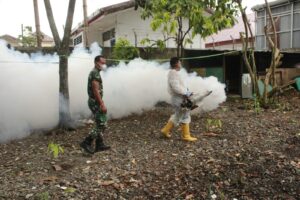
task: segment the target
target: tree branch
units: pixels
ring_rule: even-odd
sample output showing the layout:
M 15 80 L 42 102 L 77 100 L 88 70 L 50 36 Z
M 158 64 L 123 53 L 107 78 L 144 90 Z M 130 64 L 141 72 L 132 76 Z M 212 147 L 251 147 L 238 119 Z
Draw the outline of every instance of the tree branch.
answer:
M 56 26 L 55 21 L 53 15 L 51 4 L 49 0 L 44 0 L 44 3 L 47 16 L 49 23 L 50 28 L 55 42 L 57 48 L 61 46 L 61 42 Z
M 69 47 L 69 42 L 71 31 L 73 21 L 73 17 L 75 8 L 76 0 L 69 0 L 68 12 L 67 14 L 66 25 L 64 31 L 63 44 L 64 47 L 67 48 Z

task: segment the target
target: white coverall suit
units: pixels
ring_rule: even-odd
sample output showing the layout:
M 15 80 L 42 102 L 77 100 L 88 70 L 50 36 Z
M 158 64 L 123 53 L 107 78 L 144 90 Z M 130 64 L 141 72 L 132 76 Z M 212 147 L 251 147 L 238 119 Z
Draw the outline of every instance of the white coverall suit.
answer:
M 167 124 L 161 129 L 161 133 L 167 138 L 171 138 L 171 130 L 172 130 L 174 126 L 179 124 L 181 125 L 182 133 L 182 139 L 186 141 L 195 141 L 198 139 L 192 136 L 191 135 L 189 129 L 189 124 L 191 121 L 190 110 L 188 109 L 182 109 L 181 105 L 186 95 L 188 98 L 191 94 L 191 92 L 189 92 L 182 79 L 179 72 L 175 69 L 171 69 L 169 72 L 168 77 L 168 88 L 169 92 L 171 95 L 171 101 L 172 105 L 174 108 L 175 112 L 170 118 Z
M 170 118 L 170 122 L 171 121 L 176 125 L 180 124 L 181 123 L 189 124 L 191 121 L 190 110 L 184 109 L 182 109 L 181 105 L 183 101 L 184 96 L 190 96 L 191 94 L 188 89 L 185 85 L 180 75 L 180 72 L 175 70 L 176 69 L 172 69 L 169 71 L 168 78 L 168 90 L 171 96 L 171 103 L 174 108 L 175 112 Z

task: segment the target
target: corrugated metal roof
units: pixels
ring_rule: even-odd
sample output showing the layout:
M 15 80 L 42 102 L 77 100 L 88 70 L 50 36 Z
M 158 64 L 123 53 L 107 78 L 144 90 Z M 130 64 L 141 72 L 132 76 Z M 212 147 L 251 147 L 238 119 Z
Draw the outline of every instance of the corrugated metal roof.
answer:
M 233 27 L 222 30 L 217 33 L 210 36 L 205 39 L 205 43 L 213 43 L 225 41 L 230 41 L 234 39 L 240 39 L 240 32 L 245 32 L 244 24 L 242 18 L 243 17 L 238 17 L 237 20 L 237 22 Z M 251 26 L 253 28 L 251 28 L 254 35 L 255 37 L 255 13 L 252 13 L 247 15 L 249 22 L 250 20 Z

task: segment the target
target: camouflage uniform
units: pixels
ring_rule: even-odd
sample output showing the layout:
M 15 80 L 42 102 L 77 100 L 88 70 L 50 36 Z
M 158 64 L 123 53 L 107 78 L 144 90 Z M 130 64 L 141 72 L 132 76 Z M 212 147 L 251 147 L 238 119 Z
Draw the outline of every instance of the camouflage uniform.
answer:
M 98 137 L 101 137 L 102 140 L 102 135 L 105 129 L 107 120 L 107 116 L 106 113 L 103 113 L 93 93 L 92 86 L 92 81 L 98 81 L 99 83 L 100 90 L 99 92 L 102 99 L 103 95 L 103 85 L 102 80 L 100 74 L 100 70 L 95 67 L 90 73 L 88 79 L 88 84 L 87 89 L 89 98 L 88 101 L 88 105 L 94 116 L 94 117 L 96 124 L 94 128 L 90 131 L 89 135 L 94 139 Z

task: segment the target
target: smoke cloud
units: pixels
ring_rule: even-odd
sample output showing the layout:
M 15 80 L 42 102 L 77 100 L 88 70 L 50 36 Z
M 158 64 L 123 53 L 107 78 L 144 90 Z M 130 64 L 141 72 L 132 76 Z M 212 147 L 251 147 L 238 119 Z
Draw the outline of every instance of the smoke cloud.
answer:
M 25 137 L 29 135 L 31 131 L 36 130 L 54 128 L 58 121 L 59 94 L 58 55 L 44 55 L 37 53 L 30 55 L 16 51 L 13 49 L 8 49 L 5 42 L 0 40 L 0 97 L 1 101 L 0 106 L 0 142 L 5 142 L 14 139 Z M 110 118 L 121 118 L 134 113 L 141 113 L 154 107 L 156 103 L 161 101 L 170 102 L 170 96 L 167 91 L 167 76 L 169 65 L 168 63 L 160 64 L 154 61 L 147 61 L 140 59 L 136 59 L 127 64 L 121 62 L 119 65 L 110 67 L 105 71 L 101 73 L 104 84 L 104 100 L 108 109 L 108 114 Z M 93 61 L 95 56 L 101 53 L 101 49 L 98 45 L 93 44 L 89 53 L 87 50 L 80 48 L 75 49 L 69 59 L 69 81 L 70 103 L 71 114 L 73 119 L 80 119 L 90 117 L 90 112 L 87 105 L 87 80 L 89 72 L 94 66 Z M 190 90 L 196 93 L 204 94 L 208 89 L 214 92 L 204 100 L 200 108 L 194 112 L 196 114 L 200 112 L 213 110 L 221 103 L 225 101 L 226 97 L 223 84 L 219 83 L 215 77 L 202 78 L 193 74 L 189 74 L 184 70 L 180 70 Z

